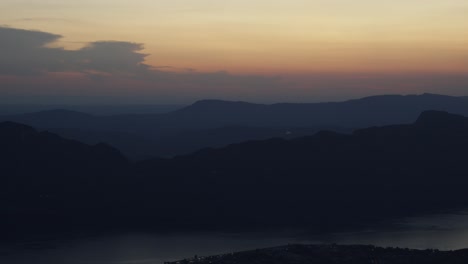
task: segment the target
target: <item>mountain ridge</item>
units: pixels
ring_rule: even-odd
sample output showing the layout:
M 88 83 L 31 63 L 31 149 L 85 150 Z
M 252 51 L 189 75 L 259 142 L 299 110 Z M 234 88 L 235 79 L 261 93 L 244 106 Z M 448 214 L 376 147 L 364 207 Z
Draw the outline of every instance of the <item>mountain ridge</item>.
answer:
M 15 121 L 33 126 L 38 129 L 54 131 L 62 136 L 92 144 L 105 141 L 117 148 L 131 158 L 140 160 L 154 156 L 167 157 L 186 154 L 205 147 L 219 147 L 248 140 L 266 139 L 272 137 L 290 138 L 303 136 L 323 130 L 331 130 L 350 133 L 355 128 L 411 123 L 425 110 L 438 110 L 468 116 L 468 105 L 464 98 L 434 94 L 423 94 L 421 95 L 393 95 L 375 96 L 341 102 L 309 103 L 281 103 L 268 105 L 218 100 L 201 100 L 190 106 L 165 114 L 140 114 L 105 116 L 96 116 L 65 111 L 55 111 L 0 117 L 4 121 Z

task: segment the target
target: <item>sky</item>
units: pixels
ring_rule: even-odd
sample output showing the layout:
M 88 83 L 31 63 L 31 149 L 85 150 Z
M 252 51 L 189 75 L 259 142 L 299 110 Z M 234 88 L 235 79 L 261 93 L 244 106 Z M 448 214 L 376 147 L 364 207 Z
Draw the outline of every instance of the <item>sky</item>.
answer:
M 186 103 L 205 98 L 262 102 L 305 102 L 349 99 L 370 95 L 396 93 L 403 94 L 427 92 L 468 96 L 468 0 L 242 0 L 230 1 L 206 0 L 0 0 L 0 89 L 2 100 L 12 102 L 55 102 Z

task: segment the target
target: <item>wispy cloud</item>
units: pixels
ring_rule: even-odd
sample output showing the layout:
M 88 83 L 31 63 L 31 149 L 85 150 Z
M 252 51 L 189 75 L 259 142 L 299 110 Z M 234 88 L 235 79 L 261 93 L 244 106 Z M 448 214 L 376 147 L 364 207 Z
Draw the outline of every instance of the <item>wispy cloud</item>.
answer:
M 48 17 L 28 17 L 24 18 L 17 19 L 14 21 L 21 21 L 40 22 L 62 22 L 73 23 L 78 21 L 76 20 L 66 18 Z

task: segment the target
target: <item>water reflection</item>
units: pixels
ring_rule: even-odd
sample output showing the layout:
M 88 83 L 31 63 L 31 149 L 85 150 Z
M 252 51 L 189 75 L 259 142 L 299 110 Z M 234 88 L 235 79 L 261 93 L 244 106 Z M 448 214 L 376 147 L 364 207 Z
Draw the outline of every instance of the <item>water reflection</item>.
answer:
M 398 224 L 395 228 L 383 230 L 371 230 L 348 233 L 331 234 L 319 237 L 309 236 L 304 236 L 299 233 L 292 232 L 269 234 L 164 234 L 147 234 L 135 233 L 98 237 L 42 243 L 38 243 L 36 249 L 30 246 L 23 249 L 7 250 L 3 249 L 3 255 L 0 255 L 0 263 L 13 264 L 141 264 L 157 264 L 166 261 L 182 259 L 196 255 L 209 255 L 282 245 L 290 243 L 328 243 L 351 244 L 371 244 L 383 246 L 418 248 L 458 249 L 468 247 L 468 213 L 441 215 L 429 217 L 409 218 Z
M 404 219 L 395 228 L 388 230 L 373 230 L 349 233 L 334 234 L 331 239 L 343 244 L 372 244 L 381 246 L 404 247 L 419 249 L 437 248 L 443 250 L 451 250 L 455 249 L 468 248 L 468 212 L 460 212 L 456 214 L 440 215 L 436 215 L 428 217 L 417 217 Z
M 233 234 L 191 234 L 187 235 L 175 234 L 170 235 L 134 233 L 130 234 L 91 238 L 74 241 L 62 241 L 53 248 L 36 250 L 16 250 L 0 258 L 1 263 L 36 264 L 98 264 L 157 263 L 189 257 L 196 255 L 209 255 L 246 250 L 250 249 L 283 245 L 296 240 L 284 237 L 273 237 L 269 235 L 255 236 L 251 234 L 247 235 Z

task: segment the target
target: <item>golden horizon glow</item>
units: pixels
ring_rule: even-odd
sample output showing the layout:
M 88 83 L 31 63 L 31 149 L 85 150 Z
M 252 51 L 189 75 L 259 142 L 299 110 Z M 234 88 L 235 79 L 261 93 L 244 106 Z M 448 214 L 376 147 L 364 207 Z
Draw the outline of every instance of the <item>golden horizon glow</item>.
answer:
M 55 45 L 75 50 L 89 42 L 100 40 L 115 40 L 141 43 L 145 45 L 144 53 L 151 54 L 146 59 L 146 63 L 155 67 L 168 66 L 178 69 L 194 69 L 201 72 L 226 71 L 245 74 L 305 74 L 315 72 L 375 72 L 379 73 L 406 72 L 462 73 L 468 70 L 468 0 L 396 0 L 392 1 L 358 0 L 351 1 L 345 0 L 242 0 L 227 2 L 208 0 L 173 0 L 169 1 L 149 0 L 88 0 L 74 1 L 52 0 L 3 0 L 0 4 L 0 24 L 26 29 L 35 29 L 65 36 Z

